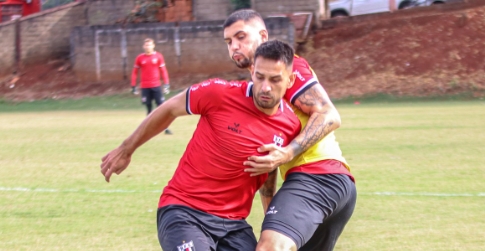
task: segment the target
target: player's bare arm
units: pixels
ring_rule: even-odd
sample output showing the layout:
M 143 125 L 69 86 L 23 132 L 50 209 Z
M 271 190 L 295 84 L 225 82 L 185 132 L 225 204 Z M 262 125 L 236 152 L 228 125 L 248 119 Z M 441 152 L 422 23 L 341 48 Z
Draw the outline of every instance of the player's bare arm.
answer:
M 175 96 L 157 108 L 148 116 L 145 119 L 133 133 L 118 147 L 110 152 L 102 158 L 101 173 L 105 176 L 105 180 L 109 183 L 110 178 L 113 173 L 119 174 L 127 168 L 130 162 L 132 154 L 134 153 L 136 149 L 155 136 L 166 129 L 178 116 L 187 115 L 185 107 L 186 103 L 186 92 L 182 92 Z
M 263 185 L 259 190 L 263 207 L 263 212 L 266 212 L 268 208 L 270 203 L 276 192 L 277 186 L 277 170 L 273 170 L 275 171 L 270 172 L 266 181 Z
M 295 102 L 295 106 L 310 117 L 305 127 L 302 131 L 287 147 L 289 155 L 289 161 L 295 156 L 307 150 L 316 143 L 322 139 L 327 135 L 340 127 L 341 121 L 340 116 L 338 112 L 325 91 L 320 84 L 316 84 L 299 96 Z
M 250 175 L 254 176 L 270 172 L 279 166 L 292 160 L 294 157 L 308 149 L 327 135 L 339 127 L 341 123 L 340 116 L 338 112 L 325 91 L 320 84 L 316 84 L 304 92 L 295 100 L 294 105 L 300 110 L 309 116 L 308 122 L 299 135 L 287 146 L 283 148 L 272 144 L 264 145 L 257 150 L 260 152 L 270 152 L 266 156 L 251 156 L 244 164 L 251 167 L 244 170 L 253 173 Z

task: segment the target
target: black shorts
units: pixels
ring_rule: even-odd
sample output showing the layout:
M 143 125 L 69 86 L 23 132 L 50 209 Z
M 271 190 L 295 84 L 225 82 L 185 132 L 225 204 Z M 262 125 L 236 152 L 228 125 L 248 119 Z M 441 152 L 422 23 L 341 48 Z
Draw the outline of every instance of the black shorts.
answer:
M 157 86 L 159 87 L 147 88 L 141 88 L 141 98 L 142 104 L 151 104 L 154 100 L 158 107 L 160 105 L 164 102 L 164 97 L 162 93 L 161 86 Z
M 170 205 L 158 209 L 157 218 L 158 238 L 163 251 L 177 251 L 181 250 L 186 251 L 207 251 L 211 250 L 218 251 L 223 251 L 227 250 L 236 251 L 254 251 L 256 247 L 257 243 L 252 227 L 244 220 L 233 220 L 221 218 L 207 213 L 184 206 L 176 205 Z
M 295 172 L 288 175 L 287 178 L 272 200 L 266 213 L 262 226 L 262 231 L 267 230 L 273 230 L 291 238 L 297 245 L 298 250 L 333 250 L 336 242 L 353 212 L 356 202 L 356 188 L 349 176 L 341 174 L 311 174 Z

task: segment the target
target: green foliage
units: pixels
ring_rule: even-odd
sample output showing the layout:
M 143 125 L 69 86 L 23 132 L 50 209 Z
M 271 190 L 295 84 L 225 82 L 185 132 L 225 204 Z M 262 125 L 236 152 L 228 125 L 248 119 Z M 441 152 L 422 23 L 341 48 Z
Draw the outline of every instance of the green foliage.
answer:
M 44 10 L 52 8 L 63 5 L 76 1 L 74 0 L 48 0 L 42 3 L 41 9 Z
M 231 0 L 231 2 L 234 8 L 234 10 L 244 9 L 246 8 L 250 8 L 251 6 L 251 1 L 249 0 Z

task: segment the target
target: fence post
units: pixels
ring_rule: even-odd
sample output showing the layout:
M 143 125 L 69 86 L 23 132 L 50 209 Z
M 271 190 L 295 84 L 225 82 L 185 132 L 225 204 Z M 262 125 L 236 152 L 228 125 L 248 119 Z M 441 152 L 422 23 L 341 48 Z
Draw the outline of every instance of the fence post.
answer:
M 14 58 L 15 66 L 14 73 L 17 74 L 18 74 L 20 70 L 21 52 L 21 33 L 20 29 L 21 27 L 20 22 L 20 18 L 17 18 L 15 21 L 15 49 Z

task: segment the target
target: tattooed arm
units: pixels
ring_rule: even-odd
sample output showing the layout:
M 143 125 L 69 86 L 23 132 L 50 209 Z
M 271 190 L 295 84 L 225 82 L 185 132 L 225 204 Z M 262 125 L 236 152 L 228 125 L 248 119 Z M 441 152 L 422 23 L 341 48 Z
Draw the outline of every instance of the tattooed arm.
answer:
M 289 151 L 289 161 L 295 156 L 307 150 L 316 143 L 333 131 L 339 128 L 341 123 L 340 116 L 324 89 L 320 84 L 316 84 L 299 96 L 294 104 L 297 108 L 309 116 L 308 122 L 302 131 L 289 145 L 287 150 Z
M 340 127 L 341 122 L 339 114 L 322 86 L 317 83 L 298 96 L 294 103 L 297 108 L 309 116 L 308 122 L 298 136 L 287 146 L 282 148 L 272 144 L 265 145 L 257 149 L 260 152 L 270 152 L 265 156 L 250 156 L 244 165 L 250 166 L 244 170 L 251 173 L 251 177 L 272 171 L 277 167 L 292 160 L 297 155 L 305 151 L 333 131 Z
M 263 206 L 264 213 L 266 213 L 270 203 L 276 192 L 277 184 L 277 170 L 274 170 L 268 174 L 268 178 L 261 188 L 259 190 L 260 195 L 262 204 Z

